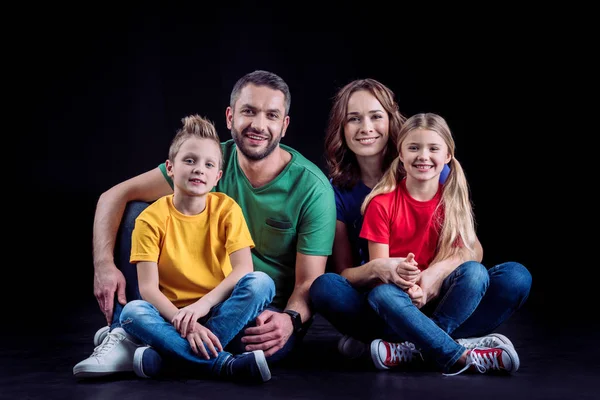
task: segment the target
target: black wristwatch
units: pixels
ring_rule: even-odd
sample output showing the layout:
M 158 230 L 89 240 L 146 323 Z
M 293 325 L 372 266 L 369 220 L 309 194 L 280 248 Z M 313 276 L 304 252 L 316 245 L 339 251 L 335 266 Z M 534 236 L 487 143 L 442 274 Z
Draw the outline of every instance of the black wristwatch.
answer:
M 286 310 L 282 311 L 287 314 L 291 317 L 293 325 L 294 332 L 297 333 L 301 332 L 303 327 L 301 316 L 297 311 L 291 310 Z

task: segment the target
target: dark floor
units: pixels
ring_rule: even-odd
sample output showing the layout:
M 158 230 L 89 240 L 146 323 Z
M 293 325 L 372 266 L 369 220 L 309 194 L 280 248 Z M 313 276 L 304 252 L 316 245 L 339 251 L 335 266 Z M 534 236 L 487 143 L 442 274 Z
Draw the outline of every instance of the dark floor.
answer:
M 495 376 L 474 374 L 446 377 L 435 371 L 423 372 L 376 371 L 371 368 L 352 365 L 340 358 L 335 347 L 339 334 L 325 321 L 318 317 L 307 335 L 304 348 L 294 365 L 272 367 L 273 378 L 264 385 L 249 387 L 230 383 L 201 380 L 181 380 L 161 381 L 145 380 L 129 375 L 94 381 L 77 381 L 72 374 L 72 367 L 91 353 L 93 335 L 103 321 L 93 298 L 80 303 L 70 314 L 54 319 L 50 310 L 39 317 L 37 324 L 19 324 L 24 319 L 31 320 L 34 316 L 26 313 L 10 318 L 12 327 L 4 327 L 1 334 L 0 367 L 0 399 L 133 399 L 192 398 L 215 399 L 221 398 L 264 399 L 344 398 L 443 399 L 474 398 L 511 400 L 520 399 L 600 399 L 599 331 L 597 323 L 582 324 L 584 320 L 573 315 L 560 330 L 554 326 L 545 307 L 532 301 L 516 314 L 498 330 L 511 338 L 520 356 L 521 368 L 512 376 Z M 18 331 L 20 325 L 27 327 Z

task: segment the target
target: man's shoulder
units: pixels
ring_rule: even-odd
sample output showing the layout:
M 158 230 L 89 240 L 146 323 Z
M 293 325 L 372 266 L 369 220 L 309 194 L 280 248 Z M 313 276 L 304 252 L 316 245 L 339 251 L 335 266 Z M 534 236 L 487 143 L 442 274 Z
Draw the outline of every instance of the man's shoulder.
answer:
M 298 151 L 286 145 L 280 143 L 281 148 L 288 152 L 293 156 L 291 161 L 293 168 L 303 172 L 303 178 L 309 179 L 313 180 L 328 190 L 332 190 L 330 182 L 323 172 L 316 164 L 309 160 L 305 157 Z

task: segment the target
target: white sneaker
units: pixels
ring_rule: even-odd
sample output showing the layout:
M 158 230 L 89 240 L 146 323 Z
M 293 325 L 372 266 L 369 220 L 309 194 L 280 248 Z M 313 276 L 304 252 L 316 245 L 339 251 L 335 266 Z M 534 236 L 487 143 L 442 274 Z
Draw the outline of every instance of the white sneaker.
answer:
M 368 345 L 362 342 L 347 335 L 342 336 L 338 342 L 338 352 L 348 359 L 354 359 L 358 358 L 366 352 Z
M 73 373 L 77 378 L 98 377 L 108 375 L 119 372 L 126 372 L 133 371 L 133 359 L 135 351 L 140 345 L 137 340 L 127 333 L 121 328 L 116 328 L 106 334 L 102 342 L 97 346 L 89 357 L 75 365 L 73 369 Z
M 110 327 L 108 326 L 104 326 L 97 331 L 94 337 L 94 341 L 93 342 L 95 347 L 99 346 L 103 341 L 106 336 L 109 332 L 110 331 Z
M 482 337 L 477 337 L 458 339 L 455 341 L 459 344 L 470 350 L 483 347 L 488 348 L 495 348 L 504 345 L 514 348 L 514 346 L 510 340 L 505 336 L 501 334 L 497 333 L 493 333 Z

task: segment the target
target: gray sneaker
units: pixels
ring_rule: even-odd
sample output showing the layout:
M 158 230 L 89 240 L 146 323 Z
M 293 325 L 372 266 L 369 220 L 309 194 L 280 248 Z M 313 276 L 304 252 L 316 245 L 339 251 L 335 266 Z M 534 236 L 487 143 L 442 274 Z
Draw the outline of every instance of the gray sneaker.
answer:
M 459 344 L 470 350 L 483 347 L 486 348 L 495 348 L 503 345 L 512 347 L 514 350 L 514 346 L 510 340 L 505 336 L 501 334 L 497 333 L 493 333 L 482 337 L 477 337 L 458 339 L 455 341 Z

